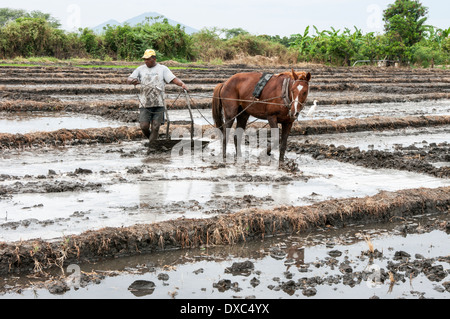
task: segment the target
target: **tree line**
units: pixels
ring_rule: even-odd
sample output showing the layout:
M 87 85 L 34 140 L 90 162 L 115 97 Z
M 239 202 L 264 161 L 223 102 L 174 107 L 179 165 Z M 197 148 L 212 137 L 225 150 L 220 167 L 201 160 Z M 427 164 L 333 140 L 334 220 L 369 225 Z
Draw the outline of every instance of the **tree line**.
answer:
M 448 65 L 450 61 L 450 29 L 440 29 L 426 24 L 428 9 L 416 0 L 397 0 L 383 12 L 384 34 L 364 33 L 356 27 L 342 29 L 320 30 L 315 26 L 308 26 L 303 32 L 286 37 L 262 35 L 253 35 L 241 28 L 228 29 L 206 28 L 189 36 L 180 25 L 172 26 L 164 18 L 153 18 L 135 26 L 125 25 L 113 26 L 109 25 L 105 27 L 102 34 L 97 34 L 90 28 L 81 28 L 76 32 L 67 32 L 61 29 L 59 21 L 48 14 L 37 11 L 29 12 L 4 8 L 0 9 L 0 59 L 12 59 L 18 57 L 53 57 L 59 59 L 82 58 L 106 60 L 139 60 L 147 48 L 155 49 L 160 60 L 172 59 L 182 62 L 197 61 L 219 63 L 236 58 L 241 55 L 276 57 L 283 63 L 310 62 L 341 66 L 348 66 L 360 60 L 373 61 L 387 59 L 407 64 L 428 67 L 434 65 Z

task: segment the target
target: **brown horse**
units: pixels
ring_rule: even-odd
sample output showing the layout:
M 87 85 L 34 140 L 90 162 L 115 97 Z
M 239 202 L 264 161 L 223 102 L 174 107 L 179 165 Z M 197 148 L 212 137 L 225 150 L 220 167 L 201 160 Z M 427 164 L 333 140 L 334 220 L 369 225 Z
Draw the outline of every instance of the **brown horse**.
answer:
M 291 71 L 273 75 L 267 83 L 258 100 L 252 95 L 255 87 L 263 74 L 256 72 L 234 74 L 225 82 L 217 85 L 214 90 L 212 105 L 212 112 L 214 121 L 216 127 L 222 129 L 223 137 L 222 151 L 224 159 L 226 155 L 227 134 L 229 130 L 233 125 L 235 118 L 237 121 L 236 128 L 241 128 L 245 130 L 249 116 L 261 119 L 268 120 L 271 129 L 278 129 L 278 124 L 282 124 L 282 130 L 280 138 L 280 147 L 279 160 L 283 163 L 287 144 L 287 139 L 293 124 L 303 107 L 309 92 L 309 82 L 312 74 L 303 72 L 296 72 L 292 69 Z M 240 155 L 240 143 L 235 135 L 236 156 Z

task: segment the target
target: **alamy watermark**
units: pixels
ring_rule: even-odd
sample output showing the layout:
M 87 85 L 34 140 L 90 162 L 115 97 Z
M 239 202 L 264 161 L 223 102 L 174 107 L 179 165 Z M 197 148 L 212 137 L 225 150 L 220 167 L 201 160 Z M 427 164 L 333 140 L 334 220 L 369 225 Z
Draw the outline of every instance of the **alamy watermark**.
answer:
M 66 21 L 66 25 L 68 30 L 72 31 L 76 31 L 82 26 L 81 23 L 81 8 L 79 5 L 75 4 L 71 4 L 67 6 L 66 13 L 68 13 L 68 15 Z
M 265 165 L 279 165 L 280 132 L 278 128 L 266 129 L 267 128 L 260 129 L 250 128 L 245 130 L 241 128 L 236 128 L 226 129 L 227 142 L 226 145 L 226 153 L 223 155 L 223 131 L 217 128 L 211 128 L 204 131 L 200 129 L 196 129 L 193 135 L 191 144 L 191 132 L 186 128 L 176 128 L 171 135 L 172 140 L 180 139 L 180 142 L 173 147 L 171 151 L 172 158 L 179 158 L 190 161 L 197 161 L 215 163 L 235 163 L 240 164 L 253 163 L 257 163 Z M 214 147 L 208 147 L 204 148 L 202 141 L 209 141 L 211 145 L 214 143 Z M 238 149 L 234 146 L 237 141 Z
M 371 4 L 367 6 L 366 12 L 369 14 L 367 18 L 366 23 L 367 27 L 372 31 L 376 32 L 380 32 L 383 31 L 383 10 L 381 6 L 377 4 Z
M 381 279 L 381 267 L 375 264 L 370 264 L 370 265 L 366 267 L 364 271 L 369 274 L 367 278 L 366 283 L 367 287 L 372 289 L 381 287 L 383 283 Z
M 67 268 L 66 270 L 70 275 L 67 276 L 66 281 L 67 286 L 70 287 L 77 289 L 80 288 L 81 276 L 81 270 L 79 266 L 75 264 L 70 264 Z

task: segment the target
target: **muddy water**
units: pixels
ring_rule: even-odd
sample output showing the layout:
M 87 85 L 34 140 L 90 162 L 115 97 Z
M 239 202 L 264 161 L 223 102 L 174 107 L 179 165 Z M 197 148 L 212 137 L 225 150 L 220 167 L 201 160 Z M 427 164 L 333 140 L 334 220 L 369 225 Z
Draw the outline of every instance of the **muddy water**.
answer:
M 0 116 L 0 132 L 3 133 L 17 134 L 18 133 L 22 134 L 46 131 L 53 131 L 61 129 L 82 129 L 102 127 L 119 127 L 125 125 L 121 122 L 107 119 L 97 116 L 82 114 L 78 114 L 63 112 L 44 112 L 8 113 L 2 112 Z
M 249 207 L 269 208 L 284 205 L 303 206 L 327 199 L 370 196 L 382 190 L 393 191 L 408 188 L 426 187 L 431 188 L 450 185 L 449 180 L 408 172 L 389 170 L 374 170 L 335 161 L 317 161 L 306 155 L 287 154 L 291 159 L 297 163 L 301 171 L 297 173 L 283 172 L 271 166 L 248 162 L 241 165 L 229 164 L 219 166 L 206 160 L 190 160 L 180 156 L 173 156 L 169 153 L 148 155 L 142 142 L 127 142 L 119 144 L 69 147 L 60 149 L 48 148 L 28 152 L 12 150 L 2 154 L 0 173 L 3 180 L 2 185 L 13 194 L 0 197 L 0 240 L 9 241 L 38 238 L 49 239 L 109 226 L 116 227 L 132 225 L 138 223 L 150 223 L 182 217 L 191 218 L 206 218 L 220 214 L 226 214 Z M 205 149 L 205 155 L 217 148 L 217 141 Z
M 84 298 L 215 299 L 253 298 L 262 299 L 336 299 L 366 299 L 373 298 L 390 299 L 449 298 L 448 263 L 444 260 L 448 253 L 449 232 L 435 226 L 449 221 L 448 217 L 419 216 L 412 219 L 392 222 L 388 224 L 360 226 L 337 229 L 329 228 L 316 230 L 303 234 L 276 237 L 229 247 L 206 248 L 158 253 L 105 261 L 90 265 L 81 265 L 81 271 L 95 275 L 94 281 L 84 280 L 74 282 L 69 279 L 70 272 L 66 271 L 63 281 L 70 284 L 64 291 L 58 291 L 54 282 L 41 284 L 37 281 L 30 286 L 30 282 L 22 283 L 17 277 L 5 281 L 5 288 L 10 288 L 8 293 L 0 291 L 0 298 L 69 299 Z M 369 245 L 363 238 L 369 238 L 376 255 L 369 257 Z M 20 294 L 13 289 L 24 284 L 30 288 L 20 289 Z M 402 265 L 417 272 L 412 276 Z M 428 268 L 419 269 L 428 262 Z M 434 273 L 428 269 L 436 269 Z

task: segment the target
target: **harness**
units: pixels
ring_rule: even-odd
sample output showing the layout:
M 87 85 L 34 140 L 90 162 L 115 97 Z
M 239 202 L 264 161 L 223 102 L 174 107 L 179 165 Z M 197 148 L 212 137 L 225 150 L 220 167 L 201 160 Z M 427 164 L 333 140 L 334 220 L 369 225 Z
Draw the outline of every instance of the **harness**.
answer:
M 273 74 L 269 73 L 263 73 L 263 74 L 260 79 L 256 85 L 254 90 L 253 95 L 256 99 L 259 99 L 264 88 L 269 80 L 272 78 Z
M 268 73 L 263 73 L 256 85 L 252 94 L 255 99 L 259 99 L 261 95 L 263 90 L 267 84 L 274 74 Z M 285 78 L 282 85 L 282 94 L 281 96 L 283 100 L 284 104 L 286 108 L 290 108 L 291 107 L 293 98 L 290 96 L 289 92 L 291 84 L 291 79 L 289 78 Z M 293 82 L 301 81 L 303 80 L 301 80 L 297 80 Z

